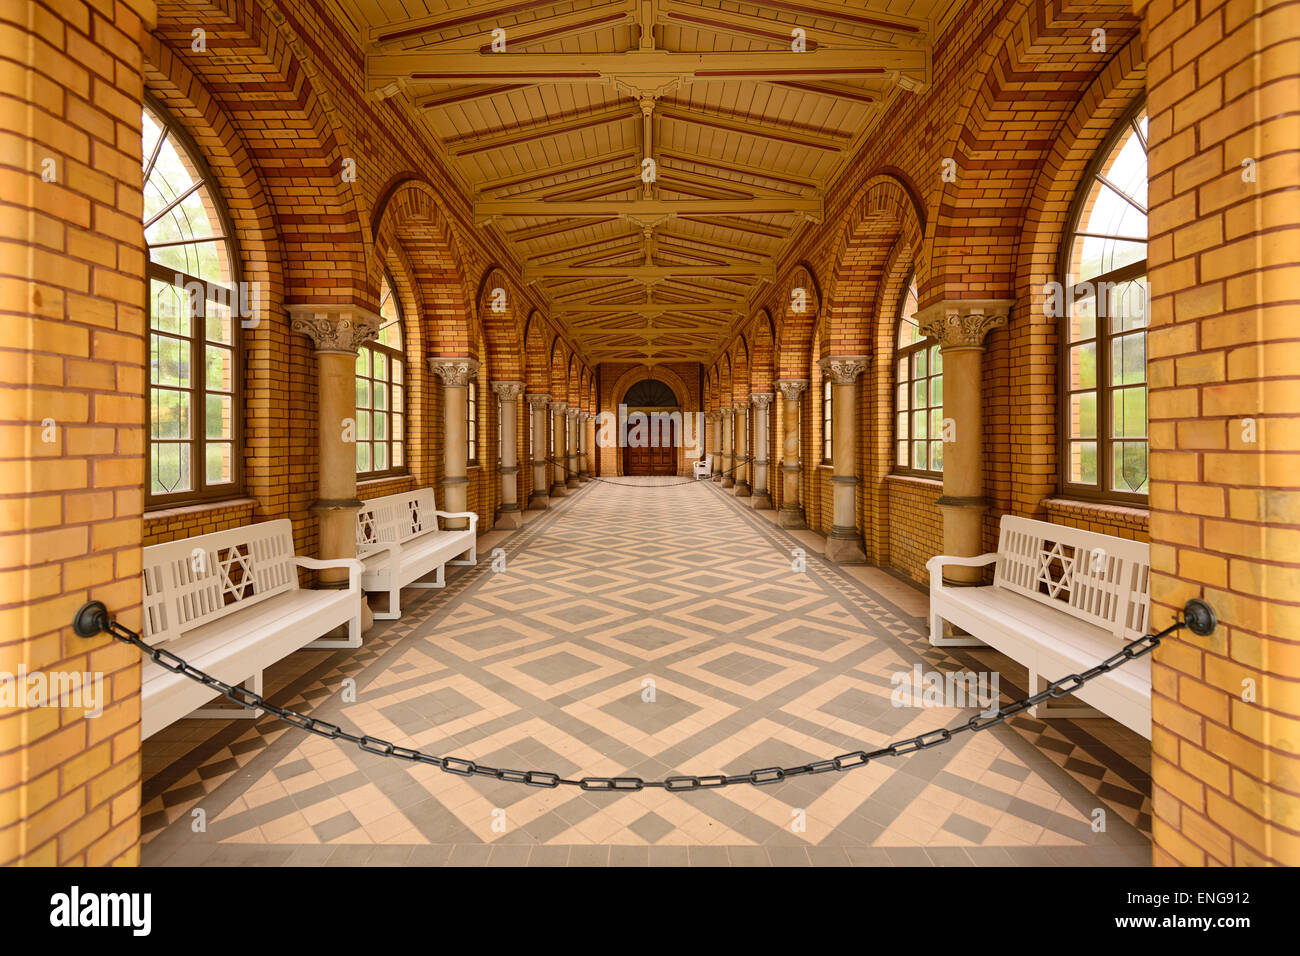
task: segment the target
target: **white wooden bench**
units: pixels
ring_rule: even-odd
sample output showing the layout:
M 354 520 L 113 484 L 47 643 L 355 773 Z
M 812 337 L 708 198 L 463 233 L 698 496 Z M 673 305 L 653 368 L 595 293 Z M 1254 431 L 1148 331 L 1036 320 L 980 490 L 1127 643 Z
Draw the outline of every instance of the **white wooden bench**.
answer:
M 426 488 L 364 501 L 357 515 L 357 551 L 363 564 L 362 589 L 368 592 L 388 592 L 388 611 L 374 613 L 375 619 L 395 619 L 400 617 L 400 591 L 402 587 L 441 588 L 445 583 L 445 566 L 449 564 L 474 566 L 477 562 L 476 537 L 477 513 L 452 513 L 437 511 L 433 489 Z M 440 519 L 466 519 L 467 527 L 463 529 L 440 528 Z M 434 571 L 436 575 L 433 581 L 420 580 Z M 466 560 L 451 560 L 462 553 L 468 556 Z
M 710 477 L 712 472 L 712 455 L 707 455 L 706 457 L 693 463 L 693 474 L 696 479 L 702 479 Z
M 1041 691 L 1047 682 L 1079 672 L 1111 656 L 1125 644 L 1149 632 L 1149 548 L 1148 544 L 1015 516 L 1001 518 L 998 551 L 970 558 L 935 556 L 926 563 L 930 574 L 930 642 L 937 646 L 990 646 L 1028 667 L 1031 694 Z M 1052 702 L 1029 710 L 1035 717 L 1096 717 L 1099 710 L 1150 739 L 1150 656 L 1143 656 L 1089 682 L 1071 695 L 1091 707 Z M 983 566 L 996 563 L 993 585 L 978 587 L 946 585 L 943 580 L 944 566 Z M 944 620 L 971 636 L 944 636 Z
M 361 647 L 361 563 L 353 559 L 319 560 L 296 556 L 290 520 L 281 519 L 149 546 L 143 549 L 143 637 L 148 643 L 159 645 L 223 681 L 262 693 L 262 670 L 300 648 Z M 142 672 L 142 739 L 184 717 L 259 717 L 259 712 L 237 708 L 201 708 L 219 693 L 146 658 Z M 298 569 L 348 568 L 348 589 L 304 589 L 299 586 Z M 319 640 L 326 633 L 347 624 L 349 637 Z

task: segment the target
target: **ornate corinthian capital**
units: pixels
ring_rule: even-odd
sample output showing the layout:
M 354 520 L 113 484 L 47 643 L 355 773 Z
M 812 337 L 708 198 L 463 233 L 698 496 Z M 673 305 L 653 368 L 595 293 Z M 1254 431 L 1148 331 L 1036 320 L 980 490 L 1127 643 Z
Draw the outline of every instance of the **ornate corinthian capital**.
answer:
M 291 320 L 291 330 L 307 335 L 313 342 L 317 353 L 342 353 L 356 355 L 361 345 L 377 337 L 381 320 L 379 316 L 349 304 L 334 305 L 326 304 L 291 304 L 286 307 Z
M 564 414 L 571 420 L 577 420 L 579 415 L 581 414 L 581 409 L 574 407 L 569 407 Z
M 787 379 L 778 381 L 776 384 L 782 395 L 786 401 L 798 401 L 803 391 L 807 389 L 809 382 L 804 379 Z
M 476 376 L 480 365 L 478 361 L 471 358 L 430 358 L 428 362 L 431 371 L 442 379 L 444 386 L 449 387 L 465 387 L 471 378 Z
M 870 356 L 833 356 L 822 360 L 819 364 L 824 374 L 836 385 L 848 385 L 853 384 L 859 374 L 865 370 L 870 364 Z
M 773 402 L 776 394 L 772 392 L 757 392 L 750 395 L 751 401 L 756 408 L 764 409 L 768 408 Z
M 920 333 L 937 340 L 942 348 L 983 348 L 986 335 L 992 329 L 1006 324 L 1014 301 L 1010 299 L 992 300 L 944 300 L 921 310 L 916 317 Z
M 502 402 L 513 402 L 518 398 L 524 387 L 524 383 L 513 381 L 502 381 L 500 382 L 493 382 L 491 386 L 493 391 L 498 395 Z
M 549 394 L 543 393 L 527 393 L 525 397 L 531 408 L 535 410 L 539 408 L 545 409 L 551 400 Z

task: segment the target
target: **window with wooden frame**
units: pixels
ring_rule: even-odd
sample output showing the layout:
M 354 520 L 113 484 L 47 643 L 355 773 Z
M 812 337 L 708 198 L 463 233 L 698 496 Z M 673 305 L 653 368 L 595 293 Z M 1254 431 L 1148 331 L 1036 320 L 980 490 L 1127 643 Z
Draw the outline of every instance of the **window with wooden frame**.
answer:
M 1144 103 L 1138 102 L 1112 131 L 1087 170 L 1075 200 L 1061 250 L 1060 297 L 1049 296 L 1048 304 L 1060 317 L 1060 492 L 1066 496 L 1129 505 L 1145 505 L 1148 491 L 1146 346 L 1149 294 L 1147 275 L 1147 120 Z
M 161 107 L 150 99 L 143 106 L 143 229 L 148 252 L 149 379 L 147 504 L 164 507 L 238 496 L 243 486 L 241 434 L 241 320 L 250 317 L 250 299 L 239 280 L 238 257 L 228 214 L 207 165 L 188 136 Z
M 833 407 L 832 403 L 833 387 L 830 378 L 823 380 L 821 404 L 822 416 L 822 460 L 824 464 L 831 464 L 833 460 L 833 451 L 832 428 Z
M 379 311 L 381 322 L 377 338 L 359 347 L 356 365 L 356 465 L 358 477 L 373 478 L 405 474 L 407 470 L 405 451 L 405 344 L 402 314 L 391 276 L 385 271 L 381 281 Z
M 919 303 L 915 276 L 908 281 L 899 315 L 895 357 L 896 380 L 895 425 L 896 452 L 895 471 L 930 477 L 941 477 L 943 469 L 943 396 L 942 357 L 939 344 L 921 333 L 916 319 Z
M 466 399 L 466 423 L 467 463 L 472 464 L 478 464 L 478 383 L 474 378 L 470 378 L 467 384 Z

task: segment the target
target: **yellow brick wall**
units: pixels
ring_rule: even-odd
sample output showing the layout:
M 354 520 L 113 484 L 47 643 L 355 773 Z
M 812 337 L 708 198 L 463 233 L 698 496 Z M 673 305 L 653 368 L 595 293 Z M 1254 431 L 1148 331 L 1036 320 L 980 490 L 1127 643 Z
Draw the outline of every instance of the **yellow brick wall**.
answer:
M 1155 863 L 1198 865 L 1300 864 L 1300 417 L 1300 328 L 1295 317 L 1300 281 L 1295 252 L 1300 245 L 1300 53 L 1300 3 L 1163 0 L 1145 6 L 1151 151 L 1149 169 L 1151 320 L 1148 349 L 1152 440 L 1150 514 L 1153 626 L 1162 628 L 1190 597 L 1203 597 L 1217 610 L 1221 624 L 1209 639 L 1182 632 L 1154 652 L 1152 761 Z
M 0 517 L 0 672 L 77 672 L 103 675 L 103 713 L 89 718 L 80 707 L 21 707 L 0 713 L 0 865 L 135 864 L 138 860 L 140 789 L 139 652 L 105 638 L 79 639 L 68 624 L 90 594 L 110 604 L 128 626 L 138 626 L 145 401 L 144 249 L 141 228 L 141 43 L 152 2 L 118 2 L 114 8 L 71 0 L 52 9 L 32 3 L 14 5 L 0 24 L 0 130 L 0 193 L 0 320 L 8 332 L 0 341 Z

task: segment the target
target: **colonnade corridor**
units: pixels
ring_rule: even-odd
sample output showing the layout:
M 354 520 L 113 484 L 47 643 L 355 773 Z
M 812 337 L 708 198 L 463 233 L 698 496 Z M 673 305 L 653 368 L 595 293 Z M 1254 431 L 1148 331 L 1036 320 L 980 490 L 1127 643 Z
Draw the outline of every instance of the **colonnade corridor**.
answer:
M 826 564 L 812 547 L 713 482 L 674 478 L 616 478 L 588 483 L 543 511 L 529 511 L 523 529 L 486 540 L 477 567 L 454 574 L 443 591 L 406 592 L 401 620 L 376 623 L 360 650 L 299 652 L 267 672 L 272 701 L 401 746 L 497 768 L 554 773 L 566 778 L 704 776 L 793 766 L 883 745 L 970 718 L 982 707 L 895 706 L 895 691 L 921 674 L 1000 671 L 1003 704 L 1024 691 L 1023 669 L 995 652 L 931 648 L 925 636 L 924 593 L 906 584 L 871 586 L 871 573 Z M 535 788 L 482 776 L 463 777 L 299 732 L 266 715 L 254 721 L 181 721 L 144 742 L 143 865 L 663 864 L 668 865 L 1148 865 L 1151 857 L 1147 742 L 1108 718 L 1047 723 L 1022 715 L 984 733 L 963 735 L 944 746 L 846 771 L 791 778 L 774 787 L 736 786 L 674 794 L 657 788 L 619 794 Z M 206 814 L 206 833 L 193 832 L 194 810 Z M 1100 808 L 1108 821 L 1103 832 L 1094 826 Z

